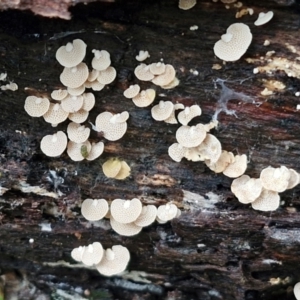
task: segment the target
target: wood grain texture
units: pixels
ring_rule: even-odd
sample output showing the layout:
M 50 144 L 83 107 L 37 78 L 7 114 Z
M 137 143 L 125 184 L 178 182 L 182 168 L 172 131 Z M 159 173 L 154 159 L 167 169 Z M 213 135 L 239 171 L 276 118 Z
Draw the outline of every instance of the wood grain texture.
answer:
M 190 11 L 179 11 L 176 1 L 120 1 L 116 3 L 102 3 L 80 4 L 71 10 L 73 17 L 69 21 L 39 17 L 27 12 L 5 11 L 0 14 L 0 72 L 7 72 L 9 81 L 15 81 L 20 88 L 16 91 L 0 91 L 0 179 L 1 187 L 9 189 L 0 199 L 0 270 L 24 270 L 35 285 L 48 293 L 60 282 L 92 290 L 107 289 L 112 299 L 176 299 L 293 299 L 291 287 L 300 280 L 299 263 L 299 187 L 281 194 L 282 206 L 274 213 L 256 212 L 247 205 L 240 204 L 230 191 L 231 179 L 211 172 L 202 162 L 172 162 L 167 153 L 168 148 L 174 141 L 178 126 L 153 121 L 149 108 L 138 108 L 123 96 L 123 91 L 131 84 L 138 83 L 132 72 L 138 63 L 135 58 L 139 50 L 148 50 L 151 56 L 148 62 L 157 62 L 162 58 L 175 67 L 180 84 L 172 90 L 157 89 L 157 99 L 170 100 L 174 103 L 199 104 L 204 114 L 195 120 L 207 124 L 214 114 L 221 91 L 220 86 L 213 83 L 218 78 L 227 79 L 226 86 L 252 98 L 259 106 L 234 99 L 229 102 L 229 108 L 236 110 L 237 118 L 221 112 L 219 116 L 220 127 L 212 132 L 221 142 L 223 148 L 236 154 L 247 154 L 249 158 L 248 175 L 256 178 L 262 169 L 270 165 L 275 167 L 284 165 L 300 172 L 300 141 L 299 112 L 295 109 L 300 100 L 294 95 L 300 88 L 299 77 L 290 77 L 283 71 L 253 74 L 253 68 L 266 65 L 275 57 L 287 58 L 290 63 L 300 63 L 299 7 L 297 3 L 289 7 L 270 1 L 248 1 L 256 15 L 235 19 L 236 8 L 225 9 L 223 4 L 202 0 Z M 41 119 L 28 117 L 23 107 L 27 95 L 44 95 L 49 97 L 52 90 L 62 87 L 58 79 L 62 69 L 54 58 L 57 48 L 76 38 L 82 38 L 89 47 L 85 61 L 90 65 L 93 49 L 104 49 L 110 52 L 113 65 L 118 73 L 117 79 L 102 91 L 95 92 L 96 104 L 87 121 L 94 122 L 97 115 L 105 109 L 114 113 L 129 110 L 128 132 L 121 140 L 114 142 L 105 141 L 105 152 L 97 161 L 72 162 L 65 153 L 60 158 L 48 158 L 38 149 L 41 138 L 58 130 L 66 131 L 67 121 L 54 129 Z M 181 217 L 165 225 L 154 224 L 133 237 L 122 237 L 113 232 L 106 221 L 92 227 L 80 214 L 80 204 L 86 197 L 109 199 L 138 197 L 145 204 L 160 205 L 172 200 L 183 210 Z M 73 248 L 99 240 L 106 248 L 118 243 L 127 246 L 132 256 L 128 269 L 147 273 L 149 283 L 139 282 L 134 288 L 123 278 L 105 278 L 93 270 L 71 268 L 58 262 L 63 261 L 74 265 L 69 253 Z M 253 43 L 240 61 L 224 64 L 213 55 L 212 47 L 230 24 L 241 21 L 249 25 L 253 34 Z M 109 157 L 121 157 L 131 166 L 132 175 L 124 181 L 106 179 L 100 165 Z M 274 10 L 274 19 L 263 27 L 253 27 L 257 12 Z M 280 81 L 287 87 L 267 97 L 260 94 L 270 80 Z M 56 188 L 47 180 L 50 170 L 55 170 L 64 182 Z M 43 223 L 51 223 L 52 232 L 40 231 Z M 211 67 L 218 62 L 223 69 L 215 70 Z M 271 57 L 264 58 L 267 51 L 276 51 Z M 152 84 L 139 82 L 143 88 L 150 88 Z M 200 28 L 194 32 L 188 28 L 195 24 Z M 101 140 L 94 131 L 91 140 Z M 268 46 L 262 46 L 266 38 L 272 43 Z M 254 62 L 249 64 L 245 59 L 250 57 Z M 199 71 L 197 76 L 192 73 L 191 69 Z M 277 284 L 272 284 L 276 278 L 280 278 Z M 34 239 L 33 245 L 28 242 L 30 238 Z M 294 45 L 296 53 L 290 50 Z

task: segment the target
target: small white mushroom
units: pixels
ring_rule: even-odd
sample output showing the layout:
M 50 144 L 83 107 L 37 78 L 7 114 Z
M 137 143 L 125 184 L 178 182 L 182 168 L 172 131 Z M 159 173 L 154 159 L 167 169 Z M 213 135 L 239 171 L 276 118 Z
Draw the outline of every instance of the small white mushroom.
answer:
M 97 78 L 97 81 L 104 85 L 110 84 L 111 83 L 115 80 L 116 76 L 116 69 L 114 67 L 110 66 L 108 68 L 104 70 L 99 72 L 99 74 Z
M 71 256 L 75 261 L 80 262 L 82 261 L 82 255 L 85 249 L 85 246 L 79 246 L 81 247 L 74 248 L 71 252 Z
M 255 27 L 256 26 L 260 26 L 263 25 L 267 23 L 272 19 L 274 15 L 273 11 L 270 11 L 266 13 L 263 12 L 259 13 L 258 19 L 254 22 Z
M 129 88 L 126 89 L 123 94 L 125 98 L 131 99 L 137 96 L 140 91 L 140 86 L 137 84 L 133 85 L 130 85 Z
M 44 119 L 47 123 L 51 123 L 53 127 L 58 126 L 56 125 L 63 122 L 68 118 L 69 114 L 69 113 L 63 110 L 61 104 L 57 103 L 56 104 L 52 103 L 51 102 L 48 110 L 43 116 Z
M 195 126 L 184 126 L 184 125 L 178 128 L 176 132 L 176 138 L 178 143 L 185 147 L 190 148 L 199 146 L 201 143 L 205 138 L 207 133 L 206 134 L 205 128 L 203 124 L 200 123 Z
M 260 179 L 263 187 L 266 189 L 277 192 L 282 192 L 286 190 L 289 184 L 290 174 L 290 173 L 289 169 L 284 166 L 282 166 L 278 168 L 274 168 L 269 166 L 261 171 L 260 175 Z
M 155 90 L 153 89 L 146 89 L 148 90 L 144 90 L 137 94 L 136 96 L 132 98 L 133 103 L 138 107 L 147 107 L 151 104 L 152 104 L 155 98 L 156 94 Z
M 267 190 L 263 188 L 263 189 L 260 195 L 255 201 L 251 203 L 252 208 L 256 210 L 265 211 L 273 211 L 277 209 L 279 207 L 280 203 L 280 197 L 278 193 L 273 191 Z
M 127 248 L 120 245 L 116 245 L 111 248 L 106 249 L 102 259 L 100 263 L 96 265 L 97 270 L 102 274 L 106 276 L 110 276 L 115 275 L 124 271 L 125 270 L 130 259 L 130 254 Z
M 105 50 L 99 50 L 93 49 L 92 52 L 94 53 L 94 57 L 92 60 L 92 65 L 93 69 L 100 71 L 102 71 L 106 69 L 110 66 L 111 62 L 110 57 L 110 53 Z
M 70 140 L 76 143 L 82 143 L 86 141 L 89 137 L 90 133 L 90 128 L 88 128 L 83 125 L 78 124 L 74 122 L 70 122 L 67 128 L 67 133 Z
M 150 57 L 150 56 L 148 51 L 140 50 L 138 55 L 136 56 L 136 60 L 140 62 L 145 60 Z
M 179 2 L 178 7 L 183 10 L 188 10 L 195 6 L 197 2 L 197 0 L 179 0 Z
M 136 198 L 131 199 L 133 200 L 114 199 L 111 204 L 110 209 L 111 215 L 117 222 L 124 223 L 124 224 L 133 222 L 138 218 L 142 211 L 142 204 L 140 200 Z
M 154 76 L 150 71 L 150 67 L 147 65 L 143 63 L 141 64 L 135 68 L 134 73 L 136 77 L 140 80 L 145 81 L 149 81 L 153 79 L 154 77 Z
M 82 203 L 81 208 L 81 212 L 83 216 L 83 217 L 89 221 L 97 221 L 105 217 L 109 209 L 107 201 L 104 199 L 85 199 Z
M 62 46 L 57 50 L 56 54 L 56 58 L 61 65 L 65 67 L 71 68 L 74 67 L 80 63 L 84 59 L 86 52 L 86 46 L 87 46 L 83 41 L 79 39 L 75 39 L 72 43 L 68 42 L 66 46 Z
M 85 63 L 81 63 L 76 66 L 71 68 L 69 68 L 65 67 L 63 71 L 60 76 L 60 81 L 66 86 L 72 88 L 77 88 L 84 84 L 88 77 L 89 73 L 87 65 Z
M 35 96 L 28 96 L 25 101 L 24 109 L 30 116 L 35 117 L 40 117 L 44 115 L 48 110 L 50 106 L 50 101 L 46 98 L 39 98 Z
M 252 40 L 252 35 L 250 29 L 246 24 L 240 23 L 234 23 L 227 28 L 226 34 L 222 34 L 221 40 L 215 43 L 214 48 L 214 54 L 219 58 L 225 61 L 235 61 L 239 59 L 246 51 L 250 45 Z
M 134 222 L 128 223 L 123 223 L 116 221 L 111 215 L 110 217 L 110 224 L 113 230 L 120 235 L 125 236 L 131 236 L 136 235 L 141 231 L 143 227 L 141 226 L 136 225 Z
M 238 155 L 234 156 L 234 160 L 233 162 L 229 164 L 223 172 L 224 175 L 231 178 L 236 178 L 242 175 L 243 175 L 247 168 L 247 156 L 244 154 L 240 155 Z
M 138 218 L 134 221 L 134 224 L 139 226 L 144 227 L 148 226 L 154 222 L 156 218 L 157 214 L 157 210 L 156 206 L 152 205 L 145 205 L 147 206 L 143 206 L 142 209 L 141 213 Z
M 200 116 L 202 112 L 200 106 L 198 105 L 192 105 L 191 107 L 187 107 L 182 111 L 178 114 L 178 121 L 183 125 L 188 125 L 188 124 L 191 120 L 197 116 Z
M 160 220 L 164 222 L 169 221 L 176 217 L 178 212 L 178 209 L 176 205 L 171 203 L 168 203 L 164 205 L 160 205 L 157 210 L 157 216 L 158 220 Z
M 169 155 L 174 161 L 179 162 L 180 162 L 185 155 L 186 154 L 187 148 L 178 143 L 173 143 L 168 149 L 168 153 Z
M 300 282 L 299 282 L 297 283 L 296 283 L 293 289 L 294 295 L 297 300 L 300 300 Z
M 161 100 L 158 104 L 152 107 L 151 112 L 152 117 L 157 121 L 162 121 L 166 119 L 170 116 L 173 111 L 173 107 L 174 107 L 173 103 L 170 101 L 163 101 Z
M 67 137 L 65 133 L 61 131 L 58 131 L 58 132 L 52 135 L 47 135 L 42 138 L 40 145 L 40 147 L 43 153 L 50 157 L 56 157 L 62 154 L 66 148 L 67 144 Z
M 97 264 L 99 264 L 103 257 L 104 251 L 102 246 L 101 243 L 97 242 L 93 242 L 95 243 L 89 245 L 86 247 L 85 248 L 82 254 L 81 260 L 85 265 L 90 266 Z

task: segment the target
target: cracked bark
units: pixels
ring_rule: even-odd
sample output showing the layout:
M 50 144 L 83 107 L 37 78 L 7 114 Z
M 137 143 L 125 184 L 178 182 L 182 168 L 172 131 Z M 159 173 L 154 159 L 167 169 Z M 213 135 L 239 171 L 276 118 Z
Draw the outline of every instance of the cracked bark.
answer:
M 299 4 L 284 8 L 280 3 L 265 1 L 264 6 L 258 1 L 249 2 L 255 13 L 272 9 L 275 14 L 274 20 L 262 27 L 253 28 L 254 16 L 246 16 L 241 19 L 234 19 L 236 9 L 226 10 L 221 3 L 202 1 L 190 11 L 180 11 L 173 0 L 163 1 L 121 1 L 117 3 L 92 3 L 88 5 L 78 5 L 71 10 L 73 17 L 70 21 L 41 18 L 26 12 L 11 11 L 1 12 L 0 72 L 8 72 L 8 80 L 16 82 L 20 88 L 16 92 L 1 91 L 0 172 L 1 187 L 8 189 L 0 199 L 0 266 L 3 274 L 12 270 L 22 270 L 31 282 L 48 294 L 61 282 L 93 291 L 107 290 L 107 297 L 123 299 L 168 299 L 172 296 L 178 299 L 293 299 L 291 288 L 300 278 L 298 269 L 299 257 L 299 187 L 281 194 L 282 206 L 274 213 L 261 213 L 239 203 L 230 192 L 231 179 L 213 173 L 202 164 L 185 161 L 177 163 L 168 158 L 167 149 L 175 140 L 176 125 L 168 125 L 151 120 L 150 109 L 139 109 L 122 96 L 123 90 L 137 81 L 134 77 L 135 57 L 140 49 L 148 50 L 151 56 L 149 62 L 156 62 L 161 58 L 175 67 L 181 84 L 173 90 L 156 90 L 166 95 L 157 98 L 190 105 L 196 103 L 202 107 L 203 115 L 197 121 L 208 123 L 215 111 L 221 90 L 213 84 L 217 78 L 228 79 L 226 86 L 237 92 L 243 93 L 261 104 L 243 103 L 238 99 L 229 101 L 229 108 L 235 110 L 238 118 L 219 113 L 220 128 L 213 132 L 221 142 L 224 149 L 249 156 L 250 161 L 246 174 L 256 178 L 262 169 L 269 165 L 276 166 L 284 165 L 300 171 L 299 154 L 300 137 L 298 103 L 295 92 L 299 90 L 299 78 L 289 77 L 282 71 L 253 75 L 253 67 L 266 65 L 269 58 L 261 59 L 267 51 L 275 50 L 274 57 L 283 57 L 294 63 L 300 54 L 299 29 Z M 106 49 L 111 53 L 112 65 L 118 70 L 118 78 L 102 92 L 94 92 L 98 103 L 89 116 L 89 121 L 94 122 L 96 115 L 105 110 L 116 112 L 126 110 L 130 112 L 128 131 L 120 141 L 105 143 L 105 153 L 97 161 L 74 163 L 65 154 L 58 158 L 47 158 L 40 151 L 39 142 L 44 135 L 66 129 L 66 122 L 54 130 L 41 119 L 28 117 L 23 109 L 24 100 L 28 94 L 50 95 L 52 90 L 60 87 L 59 76 L 62 69 L 55 60 L 55 52 L 58 47 L 76 38 L 82 38 L 88 46 L 86 62 L 90 65 L 92 49 Z M 146 204 L 160 205 L 172 199 L 183 211 L 181 217 L 166 225 L 154 224 L 135 237 L 122 237 L 113 232 L 104 221 L 98 226 L 91 226 L 80 215 L 79 203 L 87 197 L 109 199 L 138 197 Z M 73 248 L 99 240 L 105 248 L 115 244 L 121 244 L 129 248 L 132 258 L 127 270 L 146 272 L 144 282 L 131 283 L 125 278 L 106 278 L 89 269 L 74 269 L 70 253 Z M 221 62 L 211 53 L 214 43 L 231 23 L 242 21 L 250 25 L 254 38 L 245 56 L 236 63 L 228 63 L 219 70 L 212 69 L 212 65 Z M 100 166 L 107 158 L 118 156 L 130 163 L 132 174 L 127 181 L 106 180 Z M 260 94 L 271 78 L 285 84 L 286 88 L 266 98 Z M 49 170 L 55 170 L 64 181 L 57 189 L 48 180 Z M 52 232 L 40 231 L 42 223 L 51 223 Z M 266 38 L 272 42 L 269 47 L 262 46 Z M 190 32 L 189 27 L 195 24 L 200 28 Z M 251 63 L 246 62 L 245 58 L 259 59 Z M 192 75 L 191 69 L 197 70 L 199 75 Z M 149 84 L 141 82 L 142 88 L 148 88 Z M 98 141 L 97 135 L 93 132 L 92 139 Z M 293 45 L 298 53 L 291 51 Z M 35 239 L 31 245 L 28 239 Z M 58 195 L 58 188 L 63 195 Z

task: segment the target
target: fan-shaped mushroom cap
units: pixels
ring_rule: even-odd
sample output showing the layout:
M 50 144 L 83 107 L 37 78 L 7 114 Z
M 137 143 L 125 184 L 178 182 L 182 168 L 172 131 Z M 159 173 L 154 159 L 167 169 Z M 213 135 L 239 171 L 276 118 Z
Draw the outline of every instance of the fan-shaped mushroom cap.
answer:
M 48 123 L 50 123 L 53 125 L 51 126 L 56 126 L 58 124 L 63 122 L 68 118 L 69 114 L 69 113 L 63 110 L 61 105 L 58 103 L 55 104 L 51 102 L 48 110 L 43 116 L 44 120 Z
M 139 226 L 144 227 L 148 226 L 154 222 L 156 218 L 157 214 L 157 210 L 156 206 L 152 205 L 147 205 L 142 207 L 142 211 L 138 218 L 134 221 L 134 224 Z
M 55 100 L 60 101 L 67 97 L 68 95 L 68 91 L 64 89 L 60 89 L 56 90 L 53 90 L 51 94 L 51 98 Z
M 165 72 L 157 76 L 153 79 L 152 80 L 153 83 L 159 86 L 165 86 L 169 84 L 175 79 L 176 73 L 176 72 L 173 66 L 169 64 L 166 64 L 165 67 Z
M 259 197 L 261 193 L 263 188 L 261 183 L 259 179 L 253 178 L 251 178 L 247 175 L 242 175 L 241 177 L 234 179 L 231 185 L 231 190 L 234 195 L 238 198 L 239 202 L 246 204 L 250 203 L 254 201 Z
M 118 159 L 112 158 L 108 160 L 102 165 L 102 169 L 105 176 L 109 178 L 115 178 L 120 171 L 122 166 L 121 161 Z
M 129 166 L 125 161 L 121 161 L 121 168 L 117 175 L 113 178 L 120 180 L 122 180 L 126 178 L 130 175 L 131 168 Z
M 272 19 L 274 15 L 273 11 L 270 11 L 266 13 L 263 12 L 259 13 L 258 19 L 254 22 L 254 25 L 259 26 L 263 25 L 267 23 Z
M 170 116 L 173 111 L 174 106 L 172 102 L 170 101 L 163 101 L 161 100 L 158 104 L 152 107 L 151 112 L 152 117 L 157 121 L 162 121 L 166 119 Z
M 177 84 L 178 86 L 180 82 L 178 78 L 176 76 L 169 84 L 165 85 L 164 85 L 159 86 L 164 89 L 171 89 L 177 86 Z
M 141 64 L 135 68 L 134 73 L 136 77 L 140 80 L 145 81 L 149 81 L 153 79 L 154 77 L 154 76 L 150 71 L 150 67 L 147 65 L 143 63 Z
M 123 123 L 127 121 L 129 117 L 129 113 L 126 111 L 124 111 L 124 112 L 116 114 L 114 114 L 110 120 L 110 122 L 114 124 L 119 123 Z
M 88 117 L 89 113 L 90 112 L 83 110 L 85 109 L 80 109 L 80 110 L 74 113 L 70 113 L 68 116 L 69 120 L 70 120 L 76 123 L 82 123 L 86 121 Z
M 46 98 L 39 98 L 35 96 L 28 96 L 25 101 L 24 109 L 30 116 L 35 117 L 40 117 L 44 115 L 48 110 L 50 106 L 50 101 Z
M 68 87 L 67 89 L 68 93 L 72 96 L 78 96 L 83 94 L 85 90 L 85 86 L 83 83 L 82 85 L 76 88 L 72 88 Z
M 263 188 L 261 193 L 259 197 L 253 202 L 251 204 L 252 208 L 256 210 L 265 211 L 273 211 L 277 209 L 279 207 L 280 203 L 280 197 L 278 193 L 273 191 L 267 190 Z
M 104 144 L 103 142 L 100 142 L 96 143 L 92 143 L 91 145 L 91 149 L 86 158 L 87 160 L 92 161 L 90 160 L 95 160 L 97 158 L 103 153 L 104 149 Z
M 97 242 L 93 242 L 95 243 L 91 244 L 86 247 L 85 248 L 82 254 L 82 261 L 85 265 L 90 266 L 94 265 L 95 264 L 99 264 L 103 257 L 104 251 L 103 247 L 102 247 L 101 243 Z
M 108 112 L 103 112 L 98 115 L 95 122 L 95 128 L 96 126 L 98 132 L 102 131 L 105 138 L 111 141 L 115 141 L 123 137 L 123 136 L 126 132 L 127 128 L 127 123 L 125 122 L 119 122 L 120 120 L 124 119 L 125 114 L 118 114 L 115 118 L 112 113 Z
M 74 248 L 71 252 L 71 256 L 75 261 L 80 262 L 82 261 L 82 255 L 85 249 L 85 246 L 79 246 L 81 247 Z
M 183 10 L 188 10 L 195 6 L 197 2 L 197 0 L 179 0 L 179 2 L 178 7 Z
M 62 154 L 66 148 L 67 144 L 67 137 L 65 133 L 61 131 L 57 131 L 59 132 L 52 134 L 54 135 L 47 135 L 42 138 L 40 145 L 40 147 L 43 153 L 50 157 L 54 157 L 58 156 Z
M 129 88 L 126 89 L 123 94 L 124 96 L 125 97 L 129 99 L 133 98 L 137 96 L 140 90 L 140 86 L 137 84 L 133 85 L 130 85 Z
M 60 81 L 66 86 L 72 88 L 77 88 L 84 84 L 88 77 L 89 73 L 87 65 L 85 63 L 81 63 L 76 66 L 71 68 L 67 68 L 65 67 L 63 71 L 60 75 Z
M 160 205 L 157 210 L 157 218 L 162 221 L 167 221 L 171 220 L 176 217 L 178 210 L 178 209 L 176 205 L 171 203 L 168 203 L 164 205 Z
M 142 229 L 142 227 L 137 225 L 133 222 L 124 224 L 117 221 L 112 217 L 110 217 L 110 223 L 113 230 L 120 235 L 127 236 L 132 236 L 138 234 Z
M 98 77 L 97 76 L 97 81 L 98 81 L 102 84 L 106 85 L 112 83 L 116 77 L 116 71 L 114 67 L 111 66 L 106 69 L 102 71 L 100 71 Z
M 75 39 L 74 41 L 73 39 L 73 43 L 67 43 L 67 45 L 66 46 L 62 46 L 57 50 L 56 54 L 56 58 L 57 60 L 62 66 L 70 68 L 75 66 L 79 64 L 84 59 L 86 52 L 86 46 L 87 46 L 83 41 L 79 39 Z
M 203 124 L 200 123 L 195 126 L 184 126 L 184 125 L 178 128 L 176 132 L 176 138 L 179 144 L 183 146 L 188 148 L 195 147 L 199 146 L 203 141 L 205 138 L 207 133 L 206 132 Z
M 134 97 L 132 99 L 133 103 L 138 107 L 147 107 L 151 104 L 152 104 L 155 98 L 156 94 L 155 90 L 153 89 L 147 89 L 145 92 L 144 90 L 139 93 Z
M 234 23 L 228 27 L 226 34 L 222 35 L 221 40 L 215 43 L 214 48 L 214 54 L 219 58 L 225 61 L 235 61 L 239 59 L 246 51 L 250 45 L 252 40 L 252 35 L 250 29 L 246 24 L 240 23 Z
M 99 75 L 99 71 L 95 69 L 91 69 L 93 70 L 89 72 L 89 77 L 88 75 L 87 81 L 92 82 L 96 80 Z
M 76 143 L 82 143 L 86 141 L 89 137 L 90 133 L 90 128 L 88 128 L 84 126 L 74 122 L 70 122 L 67 128 L 67 133 L 70 140 Z
M 82 151 L 85 148 L 88 154 L 91 150 L 91 145 L 89 141 L 86 141 L 82 143 L 76 143 L 72 141 L 69 141 L 67 145 L 67 152 L 70 158 L 74 161 L 82 161 L 85 157 L 81 154 L 83 154 Z
M 89 221 L 97 221 L 105 217 L 109 209 L 108 202 L 104 199 L 88 199 L 90 198 L 83 200 L 81 207 L 81 212 L 84 218 L 88 220 Z
M 179 109 L 184 109 L 184 105 L 180 103 L 175 103 L 177 104 L 174 104 L 172 113 L 171 114 L 168 118 L 164 120 L 165 123 L 174 124 L 178 124 L 178 122 L 175 116 L 175 111 Z
M 149 56 L 150 58 L 150 56 L 148 51 L 140 50 L 138 55 L 136 56 L 136 60 L 140 62 L 146 60 Z
M 269 166 L 261 171 L 260 178 L 263 187 L 266 189 L 277 192 L 282 192 L 286 190 L 288 186 L 289 183 L 290 173 L 289 169 L 284 166 L 282 166 L 278 168 L 274 168 Z
M 133 222 L 138 218 L 141 213 L 142 209 L 142 204 L 140 200 L 136 198 L 131 199 L 133 200 L 114 199 L 111 204 L 110 209 L 111 215 L 117 222 L 124 223 L 124 224 Z
M 294 295 L 297 300 L 300 300 L 300 282 L 299 282 L 297 283 L 296 283 L 293 289 Z
M 150 72 L 154 75 L 160 75 L 164 73 L 166 68 L 166 65 L 165 64 L 161 62 L 156 62 L 158 63 L 153 63 L 149 66 L 150 70 Z
M 168 153 L 169 155 L 174 161 L 179 162 L 180 162 L 185 155 L 187 150 L 187 148 L 183 146 L 178 143 L 173 143 L 168 149 Z
M 61 106 L 64 111 L 68 113 L 74 113 L 78 111 L 82 108 L 83 104 L 84 101 L 82 96 L 70 96 L 72 95 L 68 96 L 64 99 L 61 102 Z
M 208 168 L 216 173 L 220 173 L 224 171 L 227 167 L 230 164 L 234 162 L 234 156 L 232 152 L 227 152 L 226 150 L 222 150 L 221 154 L 219 158 L 216 162 L 213 162 L 209 160 L 205 160 L 205 164 L 206 164 Z
M 247 167 L 247 157 L 244 153 L 243 155 L 236 155 L 234 158 L 234 162 L 230 163 L 223 172 L 224 175 L 231 178 L 235 178 L 240 176 L 243 175 Z
M 92 66 L 95 70 L 102 71 L 106 69 L 110 66 L 111 62 L 110 57 L 110 53 L 105 50 L 100 50 L 102 51 L 96 50 L 95 49 L 91 51 L 94 53 L 94 57 L 91 62 Z
M 197 147 L 197 150 L 202 161 L 203 160 L 210 160 L 211 163 L 216 163 L 220 157 L 222 152 L 222 147 L 220 142 L 214 135 L 207 133 L 205 138 L 201 144 Z
M 290 168 L 289 170 L 290 174 L 289 182 L 287 188 L 285 189 L 291 189 L 295 187 L 295 186 L 299 184 L 300 180 L 300 174 L 295 171 L 295 170 Z
M 95 97 L 93 93 L 85 93 L 82 95 L 83 99 L 83 104 L 82 109 L 88 112 L 94 107 L 95 103 Z
M 120 245 L 114 245 L 111 250 L 110 248 L 106 249 L 102 259 L 100 263 L 96 265 L 97 270 L 102 274 L 106 276 L 111 276 L 122 272 L 125 270 L 130 259 L 130 254 L 127 248 Z
M 105 86 L 106 85 L 102 84 L 96 79 L 96 80 L 89 82 L 90 81 L 86 81 L 84 84 L 86 88 L 92 88 L 93 91 L 101 91 Z
M 197 116 L 200 116 L 202 112 L 200 106 L 198 105 L 192 105 L 191 107 L 187 107 L 182 111 L 178 114 L 178 121 L 183 125 L 188 125 L 188 124 L 191 120 Z

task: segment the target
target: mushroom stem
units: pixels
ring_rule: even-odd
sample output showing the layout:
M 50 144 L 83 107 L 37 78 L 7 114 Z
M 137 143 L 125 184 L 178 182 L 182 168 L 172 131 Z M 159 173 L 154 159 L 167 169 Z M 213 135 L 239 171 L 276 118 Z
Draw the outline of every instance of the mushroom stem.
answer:
M 70 41 L 69 44 L 68 42 L 65 48 L 65 49 L 67 52 L 71 52 L 73 49 L 74 48 L 72 43 Z
M 106 259 L 111 261 L 114 260 L 115 256 L 114 252 L 109 248 L 107 249 L 106 250 L 106 254 L 105 252 Z

